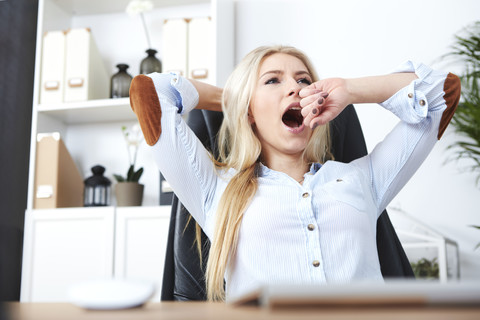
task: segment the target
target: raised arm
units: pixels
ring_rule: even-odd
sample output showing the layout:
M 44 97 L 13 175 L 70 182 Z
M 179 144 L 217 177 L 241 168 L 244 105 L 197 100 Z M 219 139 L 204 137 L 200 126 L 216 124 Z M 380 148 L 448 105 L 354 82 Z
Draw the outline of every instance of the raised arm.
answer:
M 200 225 L 204 227 L 206 220 L 206 211 L 215 191 L 217 174 L 209 153 L 184 121 L 181 115 L 187 113 L 197 107 L 212 110 L 219 109 L 221 93 L 221 89 L 195 81 L 191 81 L 176 74 L 168 74 L 153 73 L 153 74 L 136 76 L 133 80 L 130 89 L 130 101 L 132 109 L 136 114 L 144 135 L 159 169 L 170 184 L 178 197 Z
M 303 89 L 299 94 L 303 99 L 301 103 L 304 122 L 307 126 L 313 127 L 324 124 L 332 120 L 349 104 L 368 103 L 379 103 L 383 102 L 414 80 L 418 78 L 415 73 L 396 73 L 394 74 L 349 79 L 335 78 L 331 78 L 318 81 Z M 325 93 L 329 93 L 326 98 Z
M 372 197 L 378 210 L 377 215 L 381 212 L 408 181 L 426 158 L 450 121 L 458 104 L 460 96 L 460 81 L 458 77 L 450 73 L 433 70 L 426 65 L 408 62 L 399 67 L 398 72 L 390 75 L 345 80 L 336 78 L 316 82 L 301 92 L 303 109 L 302 111 L 306 116 L 304 121 L 313 127 L 317 123 L 322 123 L 334 118 L 348 103 L 378 103 L 399 117 L 401 121 L 393 129 L 374 149 L 370 154 L 351 163 L 364 174 L 363 181 L 368 181 L 372 192 Z
M 198 109 L 202 109 L 221 112 L 222 110 L 222 103 L 221 105 L 222 99 L 223 89 L 203 82 L 192 79 L 188 80 L 193 84 L 199 95 L 199 101 L 196 107 Z

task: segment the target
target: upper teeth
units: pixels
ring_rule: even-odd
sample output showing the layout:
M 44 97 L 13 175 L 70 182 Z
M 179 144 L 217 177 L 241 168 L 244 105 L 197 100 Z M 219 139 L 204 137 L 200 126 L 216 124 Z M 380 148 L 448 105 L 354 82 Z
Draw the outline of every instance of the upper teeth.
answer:
M 294 107 L 290 108 L 290 110 L 301 110 L 301 108 L 297 107 Z

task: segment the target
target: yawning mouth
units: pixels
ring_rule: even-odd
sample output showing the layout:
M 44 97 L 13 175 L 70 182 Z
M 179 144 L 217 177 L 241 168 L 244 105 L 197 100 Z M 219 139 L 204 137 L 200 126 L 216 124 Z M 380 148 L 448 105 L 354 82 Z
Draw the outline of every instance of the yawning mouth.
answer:
M 287 126 L 291 128 L 298 128 L 302 126 L 303 122 L 303 117 L 301 113 L 301 108 L 299 103 L 297 102 L 298 103 L 293 103 L 289 106 L 285 112 L 282 117 L 282 122 Z

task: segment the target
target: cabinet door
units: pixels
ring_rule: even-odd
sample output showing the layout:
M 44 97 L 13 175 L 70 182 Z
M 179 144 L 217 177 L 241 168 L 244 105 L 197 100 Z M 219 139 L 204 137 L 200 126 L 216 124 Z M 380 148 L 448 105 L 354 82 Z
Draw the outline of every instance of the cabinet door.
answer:
M 171 206 L 160 206 L 158 207 L 118 207 L 116 214 L 115 268 L 114 271 L 115 278 L 122 279 L 127 279 L 146 280 L 156 283 L 157 290 L 152 300 L 159 302 L 163 276 L 165 255 L 170 217 Z
M 21 293 L 21 302 L 58 302 L 67 301 L 67 294 L 69 286 L 79 282 L 112 277 L 113 262 L 114 216 L 114 207 L 103 207 L 101 208 L 76 208 L 33 210 L 28 210 L 26 216 Z

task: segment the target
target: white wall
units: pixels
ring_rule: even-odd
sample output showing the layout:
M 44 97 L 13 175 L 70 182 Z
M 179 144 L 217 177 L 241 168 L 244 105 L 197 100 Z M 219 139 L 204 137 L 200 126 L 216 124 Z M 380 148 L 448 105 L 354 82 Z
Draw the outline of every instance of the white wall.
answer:
M 454 66 L 449 66 L 439 60 L 453 42 L 453 35 L 473 21 L 480 20 L 480 1 L 472 0 L 447 1 L 443 0 L 406 0 L 400 1 L 364 0 L 296 1 L 238 0 L 236 4 L 236 62 L 256 46 L 268 44 L 287 44 L 295 46 L 304 51 L 311 57 L 321 78 L 334 76 L 351 77 L 386 73 L 406 59 L 421 61 L 436 68 L 451 71 L 457 71 Z M 458 242 L 460 248 L 461 272 L 462 279 L 480 279 L 480 249 L 474 251 L 475 244 L 480 242 L 480 231 L 468 226 L 473 224 L 480 225 L 480 186 L 475 188 L 475 177 L 468 173 L 461 173 L 459 169 L 465 166 L 466 162 L 446 161 L 454 154 L 445 148 L 458 138 L 450 128 L 414 177 L 393 201 L 392 205 L 399 207 L 448 237 Z M 363 127 L 369 150 L 390 130 L 397 121 L 395 117 L 374 105 L 362 105 L 356 107 Z

